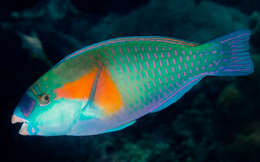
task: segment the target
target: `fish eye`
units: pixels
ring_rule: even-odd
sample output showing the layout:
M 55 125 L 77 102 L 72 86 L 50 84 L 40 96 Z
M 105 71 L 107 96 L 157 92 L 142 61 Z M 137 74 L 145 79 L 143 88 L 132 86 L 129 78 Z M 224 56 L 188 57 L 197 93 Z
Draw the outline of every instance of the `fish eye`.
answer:
M 46 94 L 41 94 L 43 95 L 39 95 L 38 97 L 40 104 L 41 105 L 45 105 L 49 104 L 50 100 L 50 95 Z
M 45 101 L 49 101 L 49 95 L 45 95 L 44 98 Z

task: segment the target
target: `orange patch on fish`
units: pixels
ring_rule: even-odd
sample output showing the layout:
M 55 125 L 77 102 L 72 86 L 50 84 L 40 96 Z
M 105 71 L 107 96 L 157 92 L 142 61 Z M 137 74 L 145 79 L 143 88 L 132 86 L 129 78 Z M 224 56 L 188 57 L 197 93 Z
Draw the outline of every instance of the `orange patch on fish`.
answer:
M 96 91 L 94 99 L 95 103 L 102 109 L 105 114 L 110 115 L 111 115 L 117 112 L 122 108 L 123 104 L 122 98 L 120 93 L 118 89 L 113 81 L 110 76 L 106 69 L 103 69 L 100 74 L 97 84 Z
M 79 99 L 87 99 L 89 96 L 91 92 L 93 84 L 94 84 L 95 78 L 99 69 L 95 68 L 93 70 L 74 81 L 64 84 L 64 86 L 56 89 L 55 91 L 56 95 L 56 98 L 62 98 Z

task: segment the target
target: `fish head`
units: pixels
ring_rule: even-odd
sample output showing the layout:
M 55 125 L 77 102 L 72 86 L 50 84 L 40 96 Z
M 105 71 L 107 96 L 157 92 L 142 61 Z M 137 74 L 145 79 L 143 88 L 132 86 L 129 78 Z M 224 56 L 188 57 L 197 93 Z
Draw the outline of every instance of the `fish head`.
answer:
M 29 88 L 25 93 L 16 107 L 12 116 L 11 120 L 12 124 L 18 123 L 22 123 L 21 130 L 20 128 L 19 134 L 24 135 L 33 135 L 50 136 L 65 135 L 69 132 L 73 125 L 77 120 L 80 113 L 80 109 L 85 101 L 79 100 L 75 100 L 63 98 L 57 98 L 55 91 L 58 85 L 55 85 L 53 80 L 58 80 L 51 77 L 41 77 L 46 79 L 40 79 Z

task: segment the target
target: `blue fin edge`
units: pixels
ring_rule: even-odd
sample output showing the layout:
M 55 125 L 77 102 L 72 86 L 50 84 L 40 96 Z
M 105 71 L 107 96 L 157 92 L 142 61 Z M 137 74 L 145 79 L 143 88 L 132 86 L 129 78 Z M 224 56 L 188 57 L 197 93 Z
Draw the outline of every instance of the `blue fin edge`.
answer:
M 115 128 L 111 129 L 108 130 L 103 133 L 108 133 L 118 131 L 128 127 L 134 124 L 136 121 L 134 121 L 136 120 L 132 121 L 128 123 Z

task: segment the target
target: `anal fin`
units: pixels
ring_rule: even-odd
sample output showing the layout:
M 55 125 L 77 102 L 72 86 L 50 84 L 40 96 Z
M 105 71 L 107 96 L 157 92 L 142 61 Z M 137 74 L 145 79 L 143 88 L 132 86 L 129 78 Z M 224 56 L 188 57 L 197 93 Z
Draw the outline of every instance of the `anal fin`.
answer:
M 201 76 L 200 76 L 193 78 L 188 83 L 178 90 L 173 94 L 167 98 L 167 99 L 163 101 L 159 107 L 151 111 L 150 113 L 152 113 L 160 111 L 166 108 L 170 105 L 176 102 L 177 101 L 187 92 L 195 85 L 205 76 L 203 75 Z
M 134 120 L 135 121 L 131 121 L 131 122 L 120 126 L 112 129 L 110 129 L 104 132 L 104 133 L 108 133 L 118 131 L 130 126 L 134 124 L 136 121 Z

